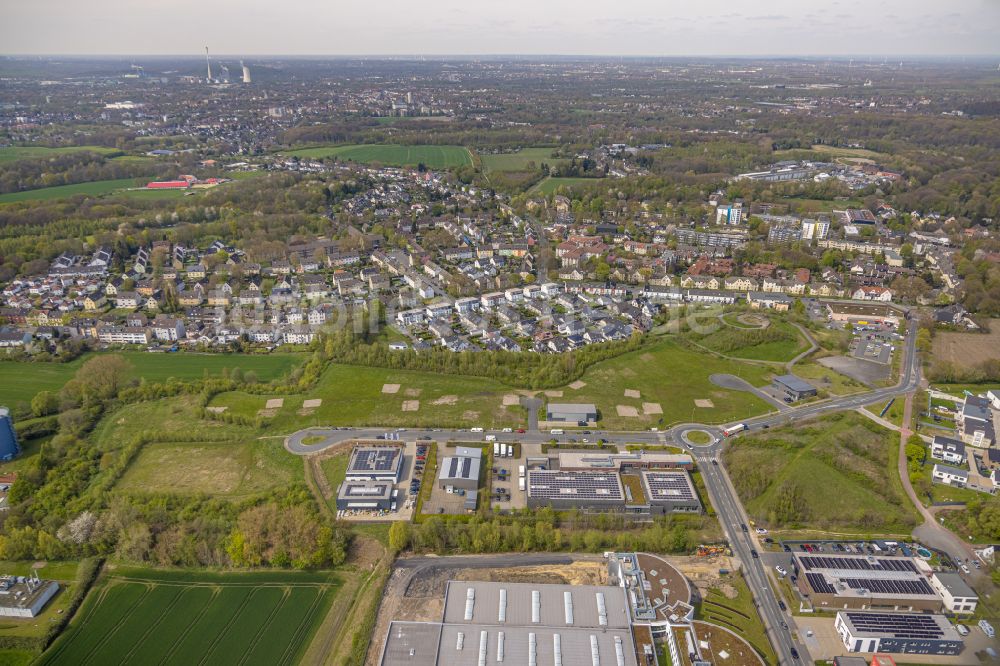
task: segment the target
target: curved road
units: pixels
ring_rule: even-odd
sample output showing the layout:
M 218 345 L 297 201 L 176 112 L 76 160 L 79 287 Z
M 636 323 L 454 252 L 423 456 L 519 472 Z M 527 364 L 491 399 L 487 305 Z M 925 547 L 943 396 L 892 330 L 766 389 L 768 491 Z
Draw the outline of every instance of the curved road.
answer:
M 749 521 L 718 456 L 724 445 L 721 427 L 694 423 L 677 425 L 664 432 L 639 431 L 633 432 L 592 431 L 587 437 L 593 440 L 603 439 L 613 444 L 640 443 L 675 445 L 689 449 L 699 464 L 711 500 L 734 553 L 740 558 L 758 610 L 764 622 L 780 662 L 785 664 L 810 663 L 809 654 L 782 625 L 789 619 L 779 608 L 762 560 L 754 556 L 755 546 L 752 536 L 742 529 Z M 819 401 L 742 421 L 748 431 L 788 424 L 827 413 L 856 408 L 912 392 L 918 388 L 920 379 L 915 350 L 916 322 L 907 320 L 909 324 L 905 340 L 900 380 L 895 386 Z M 312 428 L 289 435 L 285 441 L 285 448 L 296 455 L 308 455 L 320 452 L 339 442 L 356 439 L 372 439 L 392 433 L 383 428 Z M 554 439 L 566 442 L 572 437 L 581 437 L 579 432 L 557 436 L 539 431 L 534 427 L 523 433 L 489 432 L 500 442 L 543 442 Z M 419 429 L 406 431 L 406 439 L 456 439 L 485 438 L 485 434 L 463 430 Z M 707 430 L 715 439 L 707 446 L 690 446 L 681 436 L 681 432 L 692 429 Z M 402 561 L 401 567 L 432 567 L 434 558 L 410 558 Z M 323 436 L 327 440 L 315 445 L 305 445 L 304 438 L 311 436 Z M 530 555 L 518 554 L 518 561 L 530 562 Z M 793 649 L 798 652 L 799 661 L 792 656 Z

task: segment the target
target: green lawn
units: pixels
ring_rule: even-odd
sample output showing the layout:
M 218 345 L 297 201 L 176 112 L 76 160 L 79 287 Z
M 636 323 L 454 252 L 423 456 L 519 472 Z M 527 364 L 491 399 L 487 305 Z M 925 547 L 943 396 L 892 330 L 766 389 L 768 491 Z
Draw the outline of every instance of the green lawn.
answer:
M 529 163 L 534 163 L 536 170 L 543 163 L 555 165 L 569 160 L 553 158 L 552 154 L 553 148 L 539 147 L 523 148 L 517 152 L 498 154 L 479 154 L 485 172 L 510 171 L 524 171 L 529 169 Z
M 908 533 L 915 521 L 914 512 L 897 473 L 898 434 L 883 429 L 856 413 L 841 413 L 806 423 L 735 439 L 723 456 L 733 482 L 751 518 L 773 529 L 798 530 L 819 530 L 850 534 Z
M 89 663 L 102 664 L 191 664 L 204 660 L 212 664 L 294 664 L 300 658 L 341 585 L 341 580 L 335 574 L 287 572 L 247 574 L 117 569 L 93 588 L 67 630 L 43 655 L 38 664 Z
M 564 177 L 547 177 L 529 190 L 529 194 L 539 194 L 546 195 L 555 193 L 561 189 L 569 189 L 588 186 L 602 183 L 604 179 L 596 178 Z
M 159 493 L 200 494 L 231 497 L 246 497 L 285 487 L 304 480 L 301 462 L 288 455 L 280 439 L 225 442 L 171 443 L 147 443 L 129 466 L 114 489 L 126 493 Z
M 794 374 L 814 384 L 819 389 L 819 397 L 839 396 L 861 391 L 866 388 L 862 384 L 813 360 L 804 360 L 794 365 Z
M 127 351 L 121 353 L 134 367 L 134 376 L 151 381 L 162 381 L 172 377 L 179 379 L 196 379 L 208 375 L 219 375 L 225 369 L 239 368 L 245 372 L 253 371 L 260 381 L 269 381 L 285 375 L 303 360 L 303 355 L 291 353 L 280 353 L 265 355 L 158 353 Z M 67 363 L 43 363 L 0 361 L 0 404 L 11 404 L 21 401 L 29 401 L 40 390 L 57 391 L 70 379 L 90 355 L 86 355 Z
M 125 179 L 104 180 L 44 188 L 4 194 L 0 195 L 0 203 L 6 203 L 30 200 L 45 200 L 69 197 L 77 195 L 98 196 L 127 188 L 139 186 L 150 180 L 145 178 L 123 178 Z
M 12 146 L 8 147 L 0 147 L 0 163 L 14 161 L 23 159 L 44 158 L 75 152 L 87 151 L 102 154 L 108 154 L 119 152 L 118 149 L 99 146 L 70 146 L 53 148 L 41 146 Z
M 777 362 L 786 362 L 792 360 L 795 356 L 808 348 L 808 344 L 795 327 L 784 321 L 772 319 L 770 325 L 762 329 L 753 329 L 725 327 L 697 341 L 700 345 L 728 356 L 744 359 Z
M 316 387 L 307 394 L 276 396 L 232 392 L 213 397 L 211 407 L 225 407 L 227 412 L 255 418 L 269 399 L 281 397 L 285 402 L 270 418 L 271 432 L 288 432 L 312 425 L 473 427 L 525 427 L 527 417 L 521 406 L 503 406 L 503 396 L 517 391 L 492 380 L 474 377 L 333 364 L 325 371 Z M 768 382 L 769 372 L 760 366 L 722 359 L 682 347 L 666 337 L 644 349 L 605 361 L 588 369 L 580 379 L 587 384 L 578 391 L 564 385 L 561 397 L 538 392 L 540 398 L 566 402 L 588 402 L 596 404 L 601 415 L 601 428 L 640 430 L 688 420 L 716 423 L 725 422 L 768 411 L 767 405 L 750 393 L 726 390 L 709 383 L 709 374 L 732 372 L 759 386 Z M 323 404 L 310 414 L 300 414 L 305 399 L 321 399 Z M 636 407 L 639 416 L 618 416 L 617 405 Z M 641 391 L 641 399 L 624 398 L 625 389 Z M 644 403 L 660 408 L 663 414 L 644 413 Z M 396 393 L 383 393 L 383 385 L 400 384 Z M 696 407 L 695 400 L 712 400 L 713 407 Z M 405 403 L 417 407 L 416 411 L 402 411 Z
M 342 160 L 363 163 L 379 163 L 392 166 L 417 166 L 420 162 L 432 169 L 445 169 L 472 164 L 472 156 L 467 148 L 459 146 L 372 144 L 370 145 L 346 145 L 305 148 L 287 152 L 287 156 L 297 156 L 301 158 L 314 158 L 337 157 Z

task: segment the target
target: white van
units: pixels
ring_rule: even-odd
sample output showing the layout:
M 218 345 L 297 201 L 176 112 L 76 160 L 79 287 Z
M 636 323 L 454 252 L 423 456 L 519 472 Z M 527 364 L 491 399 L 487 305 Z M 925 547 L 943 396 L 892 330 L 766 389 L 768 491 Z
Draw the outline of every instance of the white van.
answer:
M 564 430 L 560 429 L 552 429 L 549 434 L 556 435 L 562 435 L 564 434 Z
M 496 440 L 496 436 L 494 435 L 486 435 L 485 437 L 485 441 L 490 442 L 495 442 Z
M 481 427 L 474 427 L 470 429 L 470 431 L 476 433 L 481 433 L 485 430 Z

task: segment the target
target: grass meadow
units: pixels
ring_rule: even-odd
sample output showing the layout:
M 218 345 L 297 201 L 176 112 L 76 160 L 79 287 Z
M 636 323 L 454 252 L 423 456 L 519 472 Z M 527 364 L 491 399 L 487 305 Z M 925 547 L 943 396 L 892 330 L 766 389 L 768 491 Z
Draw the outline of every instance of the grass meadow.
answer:
M 568 177 L 547 177 L 529 190 L 529 194 L 536 194 L 547 195 L 555 193 L 562 189 L 569 189 L 588 186 L 602 183 L 604 179 L 596 178 Z
M 103 195 L 127 188 L 140 186 L 149 180 L 148 178 L 127 178 L 123 179 L 104 180 L 43 188 L 4 194 L 0 195 L 0 203 L 7 203 L 32 200 L 45 200 L 70 197 L 78 195 L 84 195 L 94 197 Z
M 302 361 L 304 355 L 292 353 L 279 353 L 264 355 L 204 354 L 172 353 L 173 354 L 126 351 L 120 352 L 134 367 L 133 376 L 151 381 L 162 381 L 170 378 L 185 379 L 197 379 L 206 375 L 219 375 L 225 369 L 239 368 L 245 372 L 254 371 L 260 381 L 269 381 L 283 376 Z M 0 361 L 0 403 L 9 405 L 21 401 L 30 401 L 37 392 L 44 390 L 57 391 L 71 378 L 91 354 L 87 354 L 68 363 L 55 363 Z
M 553 148 L 541 147 L 529 147 L 512 153 L 492 154 L 481 154 L 480 158 L 485 172 L 522 171 L 529 170 L 529 163 L 534 163 L 536 170 L 543 163 L 554 165 L 569 160 L 553 158 L 552 154 Z
M 218 573 L 117 569 L 93 588 L 68 629 L 36 662 L 42 665 L 67 663 L 124 664 L 259 664 L 264 665 L 293 664 L 299 660 L 342 582 L 333 574 L 292 572 Z
M 93 152 L 103 154 L 110 154 L 120 152 L 114 148 L 98 146 L 70 146 L 53 148 L 42 146 L 9 146 L 0 148 L 0 163 L 27 159 L 46 158 L 74 152 Z
M 909 533 L 916 518 L 897 471 L 898 434 L 886 430 L 855 413 L 841 413 L 806 423 L 734 439 L 724 456 L 734 485 L 752 519 L 772 529 L 787 530 L 820 530 L 833 533 L 856 534 L 879 533 Z
M 431 169 L 445 169 L 472 164 L 472 156 L 467 148 L 460 146 L 371 144 L 373 145 L 352 145 L 324 146 L 300 149 L 287 152 L 287 156 L 297 156 L 301 158 L 317 158 L 336 157 L 342 160 L 366 164 L 375 162 L 391 166 L 416 166 L 421 163 Z

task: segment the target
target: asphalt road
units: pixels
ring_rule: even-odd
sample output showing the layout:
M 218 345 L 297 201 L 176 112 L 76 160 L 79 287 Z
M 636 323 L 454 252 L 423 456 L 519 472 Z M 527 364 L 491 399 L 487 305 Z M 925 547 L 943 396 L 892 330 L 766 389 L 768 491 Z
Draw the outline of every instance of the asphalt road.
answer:
M 579 431 L 558 436 L 532 429 L 523 433 L 489 432 L 499 442 L 544 442 L 553 439 L 563 441 L 588 439 L 591 443 L 600 438 L 614 444 L 636 443 L 669 444 L 687 448 L 698 461 L 711 500 L 734 553 L 741 561 L 758 610 L 782 664 L 811 663 L 808 652 L 794 640 L 787 626 L 788 617 L 779 608 L 776 596 L 769 583 L 765 566 L 761 559 L 753 557 L 755 547 L 752 535 L 743 531 L 743 525 L 749 524 L 744 510 L 723 466 L 718 464 L 719 454 L 725 445 L 721 427 L 692 423 L 678 425 L 666 431 L 611 432 L 595 430 L 585 434 Z M 853 409 L 914 391 L 918 388 L 920 379 L 915 346 L 917 326 L 915 320 L 909 324 L 904 346 L 900 381 L 894 386 L 853 395 L 829 399 L 742 421 L 748 431 L 780 426 L 828 413 Z M 344 440 L 383 437 L 402 437 L 397 432 L 374 428 L 342 428 L 338 429 L 308 429 L 289 436 L 284 444 L 290 452 L 301 455 L 315 453 Z M 406 431 L 405 439 L 466 440 L 483 440 L 487 434 L 462 430 L 423 429 Z M 715 437 L 710 445 L 698 447 L 686 444 L 680 433 L 692 429 L 706 430 Z M 432 558 L 412 558 L 401 561 L 401 566 L 433 566 Z M 311 446 L 301 443 L 309 435 L 324 435 L 327 441 Z M 517 563 L 531 564 L 531 554 L 518 554 Z M 798 650 L 799 660 L 792 657 L 792 649 Z M 510 558 L 501 557 L 500 561 L 510 563 Z

